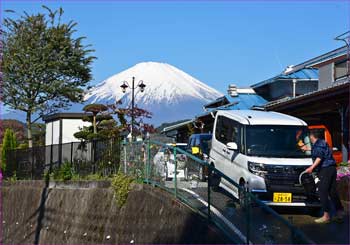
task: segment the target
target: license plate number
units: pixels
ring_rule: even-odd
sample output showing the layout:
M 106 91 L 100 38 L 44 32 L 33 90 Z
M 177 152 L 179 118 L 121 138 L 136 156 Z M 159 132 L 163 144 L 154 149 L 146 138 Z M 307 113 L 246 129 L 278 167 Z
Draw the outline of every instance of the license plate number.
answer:
M 292 202 L 292 193 L 273 193 L 273 202 L 288 203 Z

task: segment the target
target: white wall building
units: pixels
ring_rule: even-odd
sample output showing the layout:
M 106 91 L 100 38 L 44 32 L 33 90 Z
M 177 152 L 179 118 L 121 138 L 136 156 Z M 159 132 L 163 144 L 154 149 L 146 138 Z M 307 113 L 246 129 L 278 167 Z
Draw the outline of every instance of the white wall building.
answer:
M 87 126 L 91 126 L 91 122 L 84 122 L 82 117 L 89 115 L 85 113 L 58 113 L 43 117 L 43 119 L 46 125 L 45 143 L 46 147 L 48 145 L 61 144 L 80 141 L 74 137 L 74 133 L 78 132 L 82 127 Z

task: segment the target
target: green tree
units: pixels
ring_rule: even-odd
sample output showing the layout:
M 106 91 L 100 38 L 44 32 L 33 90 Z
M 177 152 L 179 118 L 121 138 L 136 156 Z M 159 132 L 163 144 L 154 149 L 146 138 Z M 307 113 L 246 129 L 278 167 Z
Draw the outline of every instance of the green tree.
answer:
M 1 167 L 2 171 L 4 171 L 6 170 L 7 162 L 7 155 L 8 151 L 16 148 L 17 146 L 17 142 L 15 134 L 13 130 L 11 129 L 6 129 L 3 140 L 2 148 L 1 163 L 2 161 Z
M 91 79 L 91 63 L 96 58 L 90 55 L 93 50 L 89 49 L 89 45 L 84 46 L 82 42 L 85 37 L 78 37 L 74 34 L 77 23 L 71 21 L 65 24 L 61 20 L 63 13 L 62 7 L 55 12 L 44 6 L 43 7 L 47 12 L 29 15 L 25 12 L 21 16 L 15 19 L 10 17 L 4 18 L 2 29 L 1 53 L 3 57 L 1 66 L 3 74 L 2 97 L 4 104 L 9 106 L 14 109 L 20 110 L 26 113 L 26 119 L 28 142 L 29 147 L 32 147 L 32 124 L 36 121 L 41 118 L 43 114 L 51 113 L 63 108 L 67 108 L 71 102 L 81 102 L 83 99 L 83 92 L 86 85 Z M 37 118 L 33 119 L 33 114 L 38 114 Z
M 74 134 L 75 137 L 82 140 L 100 139 L 104 139 L 118 136 L 122 131 L 130 131 L 131 125 L 131 121 L 126 119 L 131 118 L 132 111 L 129 109 L 118 108 L 118 103 L 114 104 L 110 104 L 106 105 L 100 104 L 91 104 L 84 107 L 83 110 L 92 114 L 87 116 L 82 120 L 86 121 L 91 122 L 92 126 L 88 127 L 84 127 L 78 132 Z M 155 131 L 154 127 L 146 123 L 142 123 L 142 118 L 151 118 L 152 114 L 146 110 L 138 108 L 134 108 L 134 131 L 135 135 L 148 132 L 153 134 Z M 113 118 L 118 117 L 118 121 Z
M 102 104 L 91 104 L 87 105 L 82 109 L 86 112 L 90 112 L 92 113 L 92 117 L 93 133 L 96 134 L 97 134 L 97 125 L 96 118 L 98 114 L 108 110 L 108 107 Z
M 91 122 L 92 126 L 88 127 L 84 127 L 78 132 L 74 134 L 75 137 L 82 140 L 103 139 L 109 138 L 118 135 L 120 130 L 116 121 L 112 116 L 109 110 L 108 106 L 101 104 L 91 104 L 86 106 L 82 109 L 86 112 L 90 112 L 91 114 L 82 119 L 85 121 Z
M 32 126 L 32 131 L 33 145 L 36 146 L 44 146 L 45 144 L 45 131 L 46 125 L 43 123 L 33 123 Z

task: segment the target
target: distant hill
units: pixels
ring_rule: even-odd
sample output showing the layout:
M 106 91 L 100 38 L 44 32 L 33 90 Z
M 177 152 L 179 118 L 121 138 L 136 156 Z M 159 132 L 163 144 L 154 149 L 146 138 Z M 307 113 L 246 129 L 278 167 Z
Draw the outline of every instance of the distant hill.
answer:
M 5 130 L 9 128 L 13 130 L 15 133 L 17 140 L 19 144 L 26 143 L 27 141 L 27 129 L 26 124 L 16 119 L 0 119 L 0 143 L 1 145 Z M 45 140 L 45 124 L 39 123 L 35 123 L 33 124 L 32 125 L 32 135 L 34 146 L 36 146 L 43 145 Z
M 18 120 L 12 119 L 3 119 L 5 120 L 0 120 L 0 143 L 2 143 L 3 138 L 5 130 L 8 129 L 12 129 L 15 133 L 17 140 L 20 142 L 24 141 L 26 133 L 26 127 L 24 123 Z

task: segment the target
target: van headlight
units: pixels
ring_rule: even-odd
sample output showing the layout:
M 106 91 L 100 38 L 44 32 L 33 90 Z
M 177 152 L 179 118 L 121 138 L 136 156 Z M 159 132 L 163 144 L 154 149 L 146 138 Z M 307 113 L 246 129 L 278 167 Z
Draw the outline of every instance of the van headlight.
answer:
M 265 165 L 261 163 L 257 163 L 248 161 L 248 168 L 250 172 L 254 174 L 259 176 L 264 177 L 267 172 L 265 168 Z

